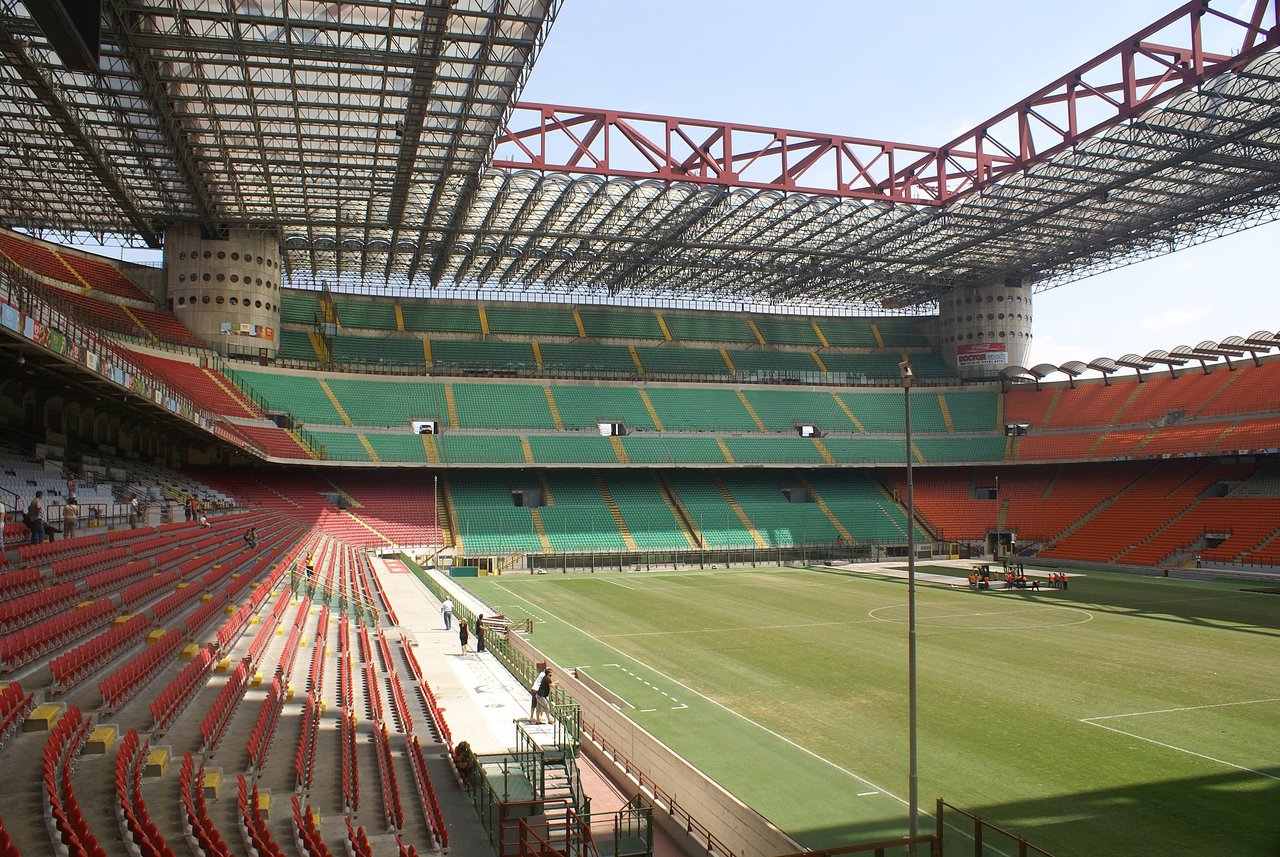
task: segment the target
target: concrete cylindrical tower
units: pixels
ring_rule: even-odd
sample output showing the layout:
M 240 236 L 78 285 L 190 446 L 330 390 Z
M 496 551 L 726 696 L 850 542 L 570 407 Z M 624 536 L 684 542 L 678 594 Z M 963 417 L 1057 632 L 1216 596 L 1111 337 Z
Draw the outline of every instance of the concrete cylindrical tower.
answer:
M 280 250 L 274 238 L 262 233 L 233 230 L 223 239 L 205 238 L 198 227 L 175 227 L 167 230 L 165 250 L 166 291 L 173 313 L 198 336 L 219 352 L 258 355 L 265 349 L 267 357 L 274 357 L 278 349 L 280 314 Z
M 1032 305 L 1030 288 L 1017 278 L 1008 277 L 974 286 L 958 287 L 939 300 L 941 351 L 945 360 L 963 378 L 995 377 L 1006 365 L 1026 365 L 1032 342 Z

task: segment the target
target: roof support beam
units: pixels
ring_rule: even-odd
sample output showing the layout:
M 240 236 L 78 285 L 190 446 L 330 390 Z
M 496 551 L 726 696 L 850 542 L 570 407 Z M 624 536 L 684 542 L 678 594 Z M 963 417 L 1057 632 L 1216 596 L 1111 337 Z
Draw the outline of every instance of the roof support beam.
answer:
M 0 27 L 0 53 L 38 98 L 62 132 L 84 159 L 92 174 L 119 205 L 122 212 L 150 247 L 159 247 L 161 243 L 159 234 L 149 219 L 145 216 L 112 166 L 95 144 L 93 138 L 83 127 L 78 118 L 61 98 L 54 84 L 31 59 L 23 46 L 9 29 Z
M 1181 93 L 1188 92 L 1280 45 L 1280 0 L 1254 0 L 1248 20 L 1234 17 L 1235 0 L 1192 0 L 1117 45 L 941 147 L 926 146 L 675 117 L 529 103 L 517 105 L 518 126 L 510 122 L 500 136 L 494 167 L 709 184 L 933 206 L 944 205 L 1054 157 L 1078 142 L 1127 121 Z M 1203 44 L 1202 19 L 1207 16 L 1225 33 L 1219 52 L 1209 52 Z
M 214 215 L 207 188 L 190 148 L 185 142 L 183 133 L 172 104 L 158 76 L 150 55 L 138 47 L 133 18 L 125 0 L 106 0 L 104 7 L 112 33 L 124 60 L 137 79 L 141 91 L 157 121 L 166 145 L 173 152 L 175 162 L 186 184 L 202 226 L 209 234 L 219 234 L 221 229 Z

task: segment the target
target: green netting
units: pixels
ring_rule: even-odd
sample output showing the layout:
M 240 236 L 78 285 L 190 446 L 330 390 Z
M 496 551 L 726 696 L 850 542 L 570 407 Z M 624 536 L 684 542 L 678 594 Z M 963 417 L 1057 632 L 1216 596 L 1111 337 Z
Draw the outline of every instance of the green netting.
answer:
M 673 338 L 677 340 L 746 343 L 754 343 L 758 341 L 750 329 L 744 316 L 727 314 L 684 314 L 663 312 L 662 315 Z
M 653 430 L 654 425 L 637 389 L 633 387 L 608 386 L 552 385 L 551 389 L 564 426 L 569 429 L 594 429 L 600 421 L 621 421 L 630 429 Z
M 344 328 L 361 328 L 391 330 L 397 330 L 396 316 L 394 303 L 387 299 L 357 299 L 334 296 L 334 304 L 337 311 L 339 324 Z
M 284 322 L 311 325 L 315 323 L 316 318 L 320 313 L 320 295 L 314 292 L 285 289 L 280 291 L 281 321 Z
M 702 374 L 721 377 L 728 375 L 728 367 L 718 349 L 689 348 L 678 346 L 668 345 L 666 346 L 636 346 L 637 353 L 647 373 L 678 373 L 686 375 Z
M 556 428 L 542 386 L 519 384 L 475 384 L 455 383 L 452 385 L 460 428 Z
M 435 339 L 431 341 L 432 355 L 432 368 L 438 372 L 452 369 L 465 370 L 509 370 L 532 369 L 536 366 L 531 344 L 527 342 L 516 342 L 485 340 L 445 340 Z
M 734 391 L 715 388 L 696 389 L 665 387 L 648 387 L 647 394 L 666 430 L 731 431 L 758 431 L 757 426 Z
M 794 436 L 781 436 L 779 437 L 733 437 L 725 439 L 725 443 L 734 459 L 735 464 L 823 464 L 823 458 L 811 440 Z
M 535 461 L 540 464 L 619 463 L 610 440 L 597 434 L 583 432 L 570 435 L 530 435 L 528 439 Z
M 318 378 L 314 376 L 235 369 L 228 369 L 227 374 L 244 382 L 273 408 L 286 411 L 302 422 L 325 425 L 342 425 L 343 421 L 320 386 Z
M 829 392 L 777 389 L 750 389 L 742 391 L 769 431 L 783 432 L 791 431 L 797 423 L 815 424 L 825 431 L 850 432 L 858 429 L 840 408 L 834 395 Z
M 584 343 L 563 343 L 539 342 L 544 368 L 551 369 L 577 371 L 599 371 L 635 374 L 637 369 L 627 346 L 619 345 Z
M 545 335 L 579 336 L 577 327 L 572 315 L 572 308 L 564 305 L 544 305 L 532 303 L 518 306 L 486 305 L 485 311 L 490 332 L 497 334 Z
M 402 300 L 401 307 L 406 329 L 410 331 L 466 333 L 481 333 L 481 329 L 477 304 L 454 304 L 425 300 Z
M 753 316 L 756 326 L 769 344 L 818 345 L 822 344 L 813 327 L 814 319 L 782 316 Z
M 447 405 L 442 384 L 417 380 L 369 380 L 350 378 L 330 378 L 327 383 L 353 423 L 358 426 L 409 426 L 410 420 L 433 418 L 447 423 Z
M 522 445 L 518 435 L 471 435 L 448 432 L 436 438 L 442 461 L 452 463 L 519 463 L 525 461 Z
M 343 432 L 311 431 L 311 435 L 324 445 L 329 460 L 367 462 L 372 460 L 355 432 Z
M 422 341 L 415 338 L 405 338 L 388 336 L 374 337 L 345 334 L 341 334 L 333 339 L 332 352 L 335 363 L 347 362 L 398 365 L 425 365 L 425 360 Z
M 584 329 L 588 337 L 657 340 L 665 339 L 653 310 L 633 310 L 597 307 L 599 308 L 579 308 L 579 315 L 583 322 Z

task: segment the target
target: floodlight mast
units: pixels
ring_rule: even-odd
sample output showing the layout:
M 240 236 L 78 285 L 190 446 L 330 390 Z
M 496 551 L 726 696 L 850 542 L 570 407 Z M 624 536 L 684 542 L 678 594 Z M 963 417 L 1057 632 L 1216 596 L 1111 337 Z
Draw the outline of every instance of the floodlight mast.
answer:
M 914 502 L 912 459 L 912 443 L 910 413 L 910 389 L 915 376 L 910 361 L 906 360 L 899 364 L 901 383 L 904 393 L 904 426 L 905 432 L 908 528 L 907 533 L 908 565 L 908 707 L 909 771 L 908 798 L 910 853 L 915 854 L 914 842 L 918 832 L 918 753 L 917 730 L 917 702 L 915 570 Z

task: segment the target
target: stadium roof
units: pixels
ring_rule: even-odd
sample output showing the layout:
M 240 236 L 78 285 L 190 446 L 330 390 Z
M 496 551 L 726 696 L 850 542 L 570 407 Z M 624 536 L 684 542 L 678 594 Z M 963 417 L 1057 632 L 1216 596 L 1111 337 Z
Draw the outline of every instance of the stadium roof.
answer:
M 0 0 L 0 222 L 59 237 L 84 232 L 157 246 L 172 224 L 267 231 L 284 246 L 290 284 L 372 292 L 405 287 L 448 290 L 484 285 L 580 298 L 669 296 L 761 304 L 893 308 L 927 304 L 954 286 L 1008 276 L 1027 277 L 1040 289 L 1275 219 L 1280 208 L 1280 0 L 1254 0 L 1240 18 L 1238 2 L 1194 0 L 945 146 L 920 146 L 724 123 L 516 103 L 559 7 L 559 0 L 347 0 L 105 0 L 98 72 L 71 71 L 23 3 Z

